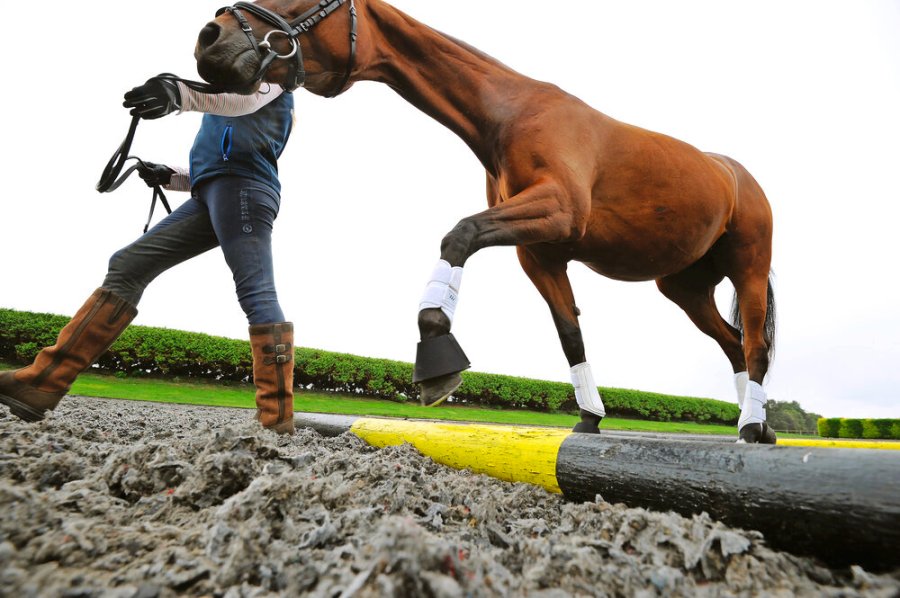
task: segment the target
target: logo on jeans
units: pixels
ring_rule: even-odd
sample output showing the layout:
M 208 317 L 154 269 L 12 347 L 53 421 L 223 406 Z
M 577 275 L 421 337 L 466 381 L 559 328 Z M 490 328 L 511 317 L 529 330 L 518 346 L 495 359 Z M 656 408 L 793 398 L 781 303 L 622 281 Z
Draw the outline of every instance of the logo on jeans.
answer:
M 248 196 L 246 191 L 242 191 L 240 197 L 240 201 L 241 221 L 243 222 L 242 231 L 248 234 L 252 232 L 253 228 L 250 222 L 250 214 Z

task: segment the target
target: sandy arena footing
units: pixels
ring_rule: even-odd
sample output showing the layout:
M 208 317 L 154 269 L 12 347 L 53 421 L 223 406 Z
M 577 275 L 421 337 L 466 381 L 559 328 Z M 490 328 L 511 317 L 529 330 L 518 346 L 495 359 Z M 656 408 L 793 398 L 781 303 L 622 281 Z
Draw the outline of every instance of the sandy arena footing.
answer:
M 222 596 L 227 598 L 269 596 L 599 596 L 897 596 L 900 592 L 900 573 L 876 575 L 860 567 L 830 568 L 814 560 L 770 549 L 761 533 L 729 527 L 705 515 L 685 517 L 599 501 L 576 503 L 531 484 L 507 482 L 437 464 L 407 444 L 377 449 L 351 433 L 327 438 L 308 428 L 287 439 L 259 429 L 248 411 L 69 397 L 46 421 L 27 425 L 0 408 L 0 594 L 5 596 L 116 597 Z

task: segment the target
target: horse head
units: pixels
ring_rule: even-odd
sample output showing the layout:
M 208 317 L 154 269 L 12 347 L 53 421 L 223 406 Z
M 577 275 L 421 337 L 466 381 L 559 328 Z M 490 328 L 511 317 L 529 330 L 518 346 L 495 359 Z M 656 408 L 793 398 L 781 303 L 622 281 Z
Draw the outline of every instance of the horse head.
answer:
M 354 0 L 264 0 L 256 3 L 239 2 L 219 10 L 215 18 L 201 30 L 195 49 L 198 72 L 208 82 L 226 91 L 250 93 L 258 89 L 261 81 L 277 83 L 290 90 L 301 86 L 318 95 L 333 96 L 345 91 L 353 83 L 350 79 L 355 61 L 357 20 Z M 327 17 L 344 13 L 345 18 Z

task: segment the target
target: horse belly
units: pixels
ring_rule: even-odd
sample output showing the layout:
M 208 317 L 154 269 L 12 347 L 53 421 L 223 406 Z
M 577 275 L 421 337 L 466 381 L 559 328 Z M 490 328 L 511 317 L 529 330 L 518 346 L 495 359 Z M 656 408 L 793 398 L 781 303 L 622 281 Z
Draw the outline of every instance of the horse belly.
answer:
M 702 258 L 724 233 L 733 213 L 735 196 L 734 179 L 721 164 L 689 145 L 670 137 L 629 127 L 621 127 L 604 146 L 593 185 L 590 215 L 584 236 L 574 244 L 572 258 L 581 261 L 597 272 L 614 279 L 638 281 L 655 279 L 682 271 Z
M 652 280 L 682 271 L 703 257 L 724 232 L 729 212 L 725 201 L 713 202 L 718 209 L 710 209 L 709 202 L 685 202 L 676 204 L 650 201 L 632 205 L 626 210 L 607 205 L 594 206 L 585 236 L 573 245 L 571 257 L 608 278 L 630 281 Z

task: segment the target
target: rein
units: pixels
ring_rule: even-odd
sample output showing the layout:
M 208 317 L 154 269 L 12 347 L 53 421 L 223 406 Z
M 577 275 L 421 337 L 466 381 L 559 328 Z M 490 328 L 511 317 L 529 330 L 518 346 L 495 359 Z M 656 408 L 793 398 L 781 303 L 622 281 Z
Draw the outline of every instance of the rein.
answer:
M 96 187 L 97 191 L 102 193 L 116 191 L 132 173 L 145 164 L 138 156 L 129 155 L 138 125 L 141 119 L 139 116 L 133 116 L 127 134 L 104 168 Z M 157 201 L 160 201 L 169 214 L 173 212 L 160 185 L 154 185 L 153 192 L 148 218 L 143 230 L 146 234 L 154 213 Z M 216 93 L 222 90 L 211 85 L 200 82 L 181 79 L 171 73 L 162 73 L 158 78 L 181 82 L 190 88 L 207 93 Z M 124 164 L 130 160 L 134 160 L 137 162 L 123 172 Z
M 343 79 L 336 91 L 325 97 L 335 97 L 346 89 L 355 63 L 357 36 L 357 12 L 353 0 L 320 0 L 318 4 L 291 21 L 286 20 L 275 12 L 252 3 L 240 1 L 231 6 L 223 8 L 216 12 L 217 17 L 227 12 L 233 15 L 248 38 L 254 50 L 260 57 L 260 65 L 251 81 L 260 81 L 276 59 L 295 59 L 283 85 L 286 90 L 292 91 L 305 85 L 306 75 L 299 38 L 343 5 L 349 1 L 350 41 L 350 52 Z M 252 28 L 241 11 L 245 11 L 276 28 L 267 32 L 261 41 L 257 41 Z M 279 54 L 272 47 L 270 40 L 273 34 L 285 35 L 292 46 L 288 54 Z

